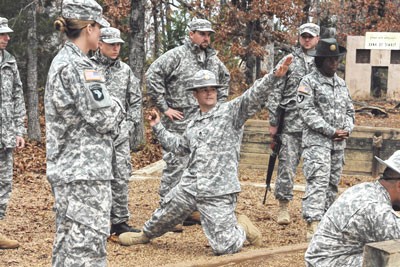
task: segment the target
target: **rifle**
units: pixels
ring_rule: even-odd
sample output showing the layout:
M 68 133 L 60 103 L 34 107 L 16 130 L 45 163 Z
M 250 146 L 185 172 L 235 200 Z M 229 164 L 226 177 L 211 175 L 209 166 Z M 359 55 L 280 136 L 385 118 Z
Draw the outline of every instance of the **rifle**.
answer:
M 283 129 L 285 110 L 281 105 L 279 105 L 276 111 L 277 115 L 277 131 L 271 143 L 272 152 L 270 155 L 268 164 L 268 168 L 266 178 L 266 190 L 264 195 L 263 204 L 265 204 L 268 191 L 272 191 L 270 186 L 273 172 L 277 156 L 278 156 L 281 146 L 282 143 L 281 138 L 281 134 Z

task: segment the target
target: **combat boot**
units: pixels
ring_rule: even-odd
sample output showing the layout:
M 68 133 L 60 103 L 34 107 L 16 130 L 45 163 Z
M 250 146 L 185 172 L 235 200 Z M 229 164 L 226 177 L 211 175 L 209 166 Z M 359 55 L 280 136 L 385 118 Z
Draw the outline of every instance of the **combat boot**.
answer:
M 187 217 L 183 223 L 183 226 L 189 226 L 197 224 L 201 225 L 199 224 L 201 224 L 200 217 L 200 212 L 198 211 L 193 211 L 191 215 Z
M 121 245 L 128 246 L 139 244 L 145 244 L 150 242 L 150 239 L 142 232 L 138 233 L 134 232 L 126 232 L 119 235 L 119 241 Z
M 312 222 L 307 222 L 307 226 L 306 241 L 309 242 L 310 242 L 317 229 L 319 222 L 320 221 L 310 221 Z
M 257 228 L 250 220 L 247 216 L 242 214 L 238 216 L 237 220 L 239 225 L 243 228 L 246 234 L 246 238 L 250 244 L 254 245 L 255 246 L 261 246 L 262 244 L 262 235 L 260 231 Z
M 111 224 L 110 235 L 116 234 L 114 235 L 118 236 L 123 233 L 128 232 L 140 232 L 140 230 L 132 227 L 130 226 L 125 222 L 117 224 Z
M 0 249 L 14 249 L 19 247 L 19 243 L 15 240 L 10 239 L 1 234 L 0 235 Z
M 177 224 L 177 225 L 173 227 L 170 231 L 170 232 L 179 233 L 183 232 L 183 228 L 182 224 Z
M 288 207 L 289 201 L 287 200 L 279 200 L 279 210 L 277 219 L 277 223 L 280 225 L 286 225 L 290 224 L 290 215 L 288 211 Z

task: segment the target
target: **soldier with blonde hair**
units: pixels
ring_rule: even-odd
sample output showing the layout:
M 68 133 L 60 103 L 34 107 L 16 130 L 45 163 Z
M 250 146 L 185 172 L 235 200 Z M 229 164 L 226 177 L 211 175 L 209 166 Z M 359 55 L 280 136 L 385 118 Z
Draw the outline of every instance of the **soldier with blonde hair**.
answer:
M 110 230 L 111 193 L 113 142 L 119 132 L 119 124 L 125 116 L 124 109 L 119 100 L 111 97 L 106 87 L 104 77 L 87 55 L 90 50 L 95 51 L 98 46 L 101 27 L 108 27 L 109 23 L 102 18 L 102 8 L 95 0 L 63 0 L 61 16 L 55 20 L 55 28 L 67 35 L 68 40 L 53 60 L 48 73 L 45 95 L 47 178 L 51 185 L 55 201 L 56 223 L 56 233 L 53 247 L 52 266 L 106 266 L 106 243 Z

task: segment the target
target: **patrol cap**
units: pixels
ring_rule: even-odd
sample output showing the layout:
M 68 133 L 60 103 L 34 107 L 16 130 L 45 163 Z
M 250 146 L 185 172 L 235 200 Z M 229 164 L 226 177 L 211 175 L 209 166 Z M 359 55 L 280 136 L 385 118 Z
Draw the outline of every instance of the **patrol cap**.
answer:
M 315 50 L 311 50 L 306 53 L 310 56 L 317 57 L 331 57 L 344 55 L 347 51 L 344 47 L 338 45 L 337 40 L 333 38 L 328 38 L 326 39 L 320 39 L 317 45 Z
M 102 28 L 101 31 L 100 40 L 105 43 L 111 44 L 118 43 L 124 43 L 124 42 L 120 37 L 120 30 L 116 28 L 110 27 L 105 27 L 107 28 Z
M 379 162 L 387 167 L 388 167 L 400 175 L 400 150 L 398 150 L 394 152 L 392 156 L 388 157 L 390 158 L 386 160 L 383 160 L 376 156 L 375 157 L 378 161 Z
M 190 31 L 194 31 L 211 32 L 215 32 L 212 28 L 212 24 L 208 20 L 195 18 L 189 23 L 189 27 Z
M 1 17 L 0 18 L 0 33 L 9 33 L 14 31 L 12 29 L 8 27 L 8 19 Z
M 210 87 L 220 88 L 221 87 L 225 87 L 225 85 L 221 85 L 217 83 L 215 74 L 212 72 L 208 70 L 200 70 L 194 74 L 192 81 L 192 87 L 187 88 L 184 90 L 191 91 L 195 90 L 199 88 Z
M 306 24 L 302 24 L 298 29 L 299 35 L 301 35 L 305 33 L 309 33 L 311 35 L 315 37 L 315 36 L 319 36 L 320 32 L 320 27 L 317 25 L 313 23 L 304 23 Z
M 98 23 L 103 27 L 109 27 L 110 25 L 102 16 L 102 7 L 94 0 L 63 0 L 62 7 L 61 15 L 65 18 L 71 19 L 86 20 L 92 20 Z

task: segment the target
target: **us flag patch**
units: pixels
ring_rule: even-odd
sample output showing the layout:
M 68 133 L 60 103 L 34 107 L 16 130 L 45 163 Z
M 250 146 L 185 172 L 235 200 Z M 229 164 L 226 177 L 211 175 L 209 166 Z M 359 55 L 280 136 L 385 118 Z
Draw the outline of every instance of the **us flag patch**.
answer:
M 84 70 L 84 76 L 86 81 L 102 81 L 103 79 L 103 75 L 99 72 L 95 70 Z
M 310 90 L 309 88 L 302 85 L 300 87 L 299 85 L 298 92 L 301 93 L 309 95 L 310 94 Z

